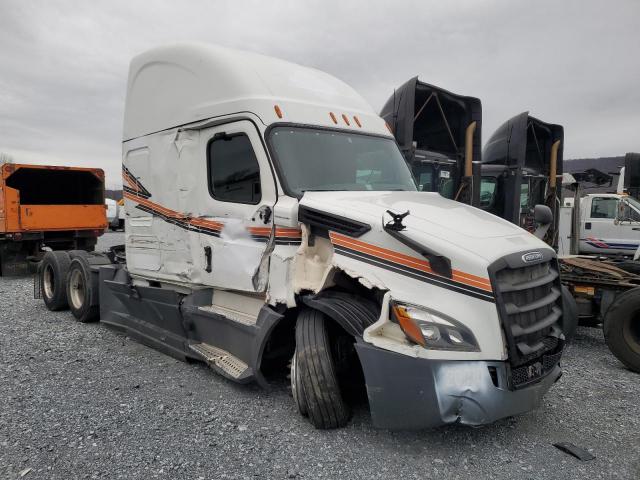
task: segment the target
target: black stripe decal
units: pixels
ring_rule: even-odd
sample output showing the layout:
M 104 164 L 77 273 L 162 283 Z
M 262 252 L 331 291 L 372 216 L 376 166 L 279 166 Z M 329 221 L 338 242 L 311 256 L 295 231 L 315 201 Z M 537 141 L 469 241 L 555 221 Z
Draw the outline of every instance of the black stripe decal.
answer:
M 276 239 L 275 243 L 278 245 L 299 245 L 301 244 L 301 240 L 294 240 L 287 237 L 276 237 Z
M 150 207 L 141 204 L 137 204 L 136 208 L 147 213 L 149 213 L 161 219 L 166 222 L 177 226 L 186 230 L 216 237 L 220 237 L 220 230 L 192 224 L 185 220 L 182 220 L 169 217 Z M 287 237 L 276 237 L 275 242 L 279 245 L 299 245 L 302 240 L 292 240 Z M 259 242 L 268 242 L 271 237 L 262 235 L 251 235 L 253 240 Z
M 340 246 L 334 244 L 334 249 L 339 253 L 348 257 L 368 263 L 372 265 L 382 267 L 400 274 L 431 284 L 489 302 L 496 302 L 493 294 L 478 288 L 455 282 L 445 278 L 391 262 L 386 260 Z
M 132 193 L 136 194 L 142 197 L 147 198 L 151 197 L 151 194 L 139 181 L 130 171 L 123 163 L 122 167 L 123 173 L 133 181 L 139 191 L 137 193 L 134 189 Z M 129 186 L 125 188 L 130 188 Z

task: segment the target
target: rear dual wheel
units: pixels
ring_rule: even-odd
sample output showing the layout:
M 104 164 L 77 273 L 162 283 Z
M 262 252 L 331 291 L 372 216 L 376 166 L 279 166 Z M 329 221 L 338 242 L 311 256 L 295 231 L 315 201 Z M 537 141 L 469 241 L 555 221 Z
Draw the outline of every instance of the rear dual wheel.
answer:
M 69 308 L 76 319 L 83 323 L 91 322 L 97 319 L 99 314 L 99 306 L 92 301 L 97 292 L 94 292 L 95 286 L 93 285 L 91 269 L 85 257 L 77 257 L 71 261 L 67 277 L 66 288 Z
M 66 280 L 71 260 L 67 252 L 61 251 L 48 251 L 44 256 L 39 267 L 40 287 L 41 293 L 45 304 L 48 309 L 52 311 L 57 311 L 62 310 L 68 307 L 66 287 Z
M 89 255 L 86 251 L 78 250 L 67 251 L 52 251 L 46 252 L 39 267 L 40 287 L 42 296 L 45 304 L 49 310 L 56 311 L 69 308 L 76 319 L 84 323 L 98 319 L 98 305 L 92 305 L 95 293 L 90 266 L 88 261 Z

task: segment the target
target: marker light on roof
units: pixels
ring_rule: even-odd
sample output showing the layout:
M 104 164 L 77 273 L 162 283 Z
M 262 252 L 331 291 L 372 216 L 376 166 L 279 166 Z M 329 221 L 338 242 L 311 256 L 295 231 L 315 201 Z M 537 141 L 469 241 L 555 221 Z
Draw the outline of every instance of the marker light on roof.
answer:
M 283 118 L 283 114 L 279 106 L 278 105 L 274 105 L 274 109 L 276 114 L 280 119 Z
M 344 121 L 347 125 L 348 126 L 350 126 L 350 123 L 347 116 L 344 114 L 342 114 L 342 117 Z
M 336 117 L 333 112 L 330 112 L 329 114 L 331 118 L 335 125 L 336 124 L 338 123 Z
M 358 127 L 362 127 L 361 123 L 358 117 L 354 115 L 353 118 Z

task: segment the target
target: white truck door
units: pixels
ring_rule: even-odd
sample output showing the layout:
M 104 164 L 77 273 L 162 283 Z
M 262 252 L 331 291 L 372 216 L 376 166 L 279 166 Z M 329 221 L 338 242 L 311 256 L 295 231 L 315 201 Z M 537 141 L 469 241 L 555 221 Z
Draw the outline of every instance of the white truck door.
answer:
M 271 246 L 273 229 L 273 207 L 276 201 L 276 186 L 267 156 L 257 129 L 250 121 L 241 121 L 200 131 L 200 145 L 203 162 L 202 177 L 197 180 L 206 192 L 198 209 L 202 215 L 190 220 L 197 242 L 192 242 L 192 250 L 194 257 L 194 268 L 201 268 L 200 275 L 204 284 L 232 290 L 255 292 L 265 292 L 268 277 L 269 251 Z
M 634 254 L 640 245 L 640 202 L 630 197 L 624 197 L 619 200 L 617 218 L 615 223 L 616 235 L 614 247 L 622 253 L 629 255 Z
M 581 228 L 580 249 L 581 253 L 620 254 L 630 254 L 638 247 L 639 232 L 632 230 L 640 225 L 637 221 L 618 222 L 617 220 L 620 198 L 612 196 L 592 196 L 585 199 L 585 210 L 584 221 Z

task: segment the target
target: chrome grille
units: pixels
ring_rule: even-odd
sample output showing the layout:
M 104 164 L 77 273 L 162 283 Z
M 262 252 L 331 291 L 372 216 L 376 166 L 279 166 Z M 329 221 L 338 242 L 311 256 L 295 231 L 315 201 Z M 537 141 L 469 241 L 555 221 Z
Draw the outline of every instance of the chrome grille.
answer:
M 556 258 L 547 258 L 545 261 L 532 265 L 514 261 L 504 262 L 493 273 L 492 278 L 497 296 L 498 306 L 508 345 L 509 361 L 512 368 L 512 382 L 516 387 L 524 382 L 528 383 L 542 376 L 553 368 L 558 361 L 564 343 L 561 337 L 562 297 Z M 532 379 L 531 372 L 536 374 Z

